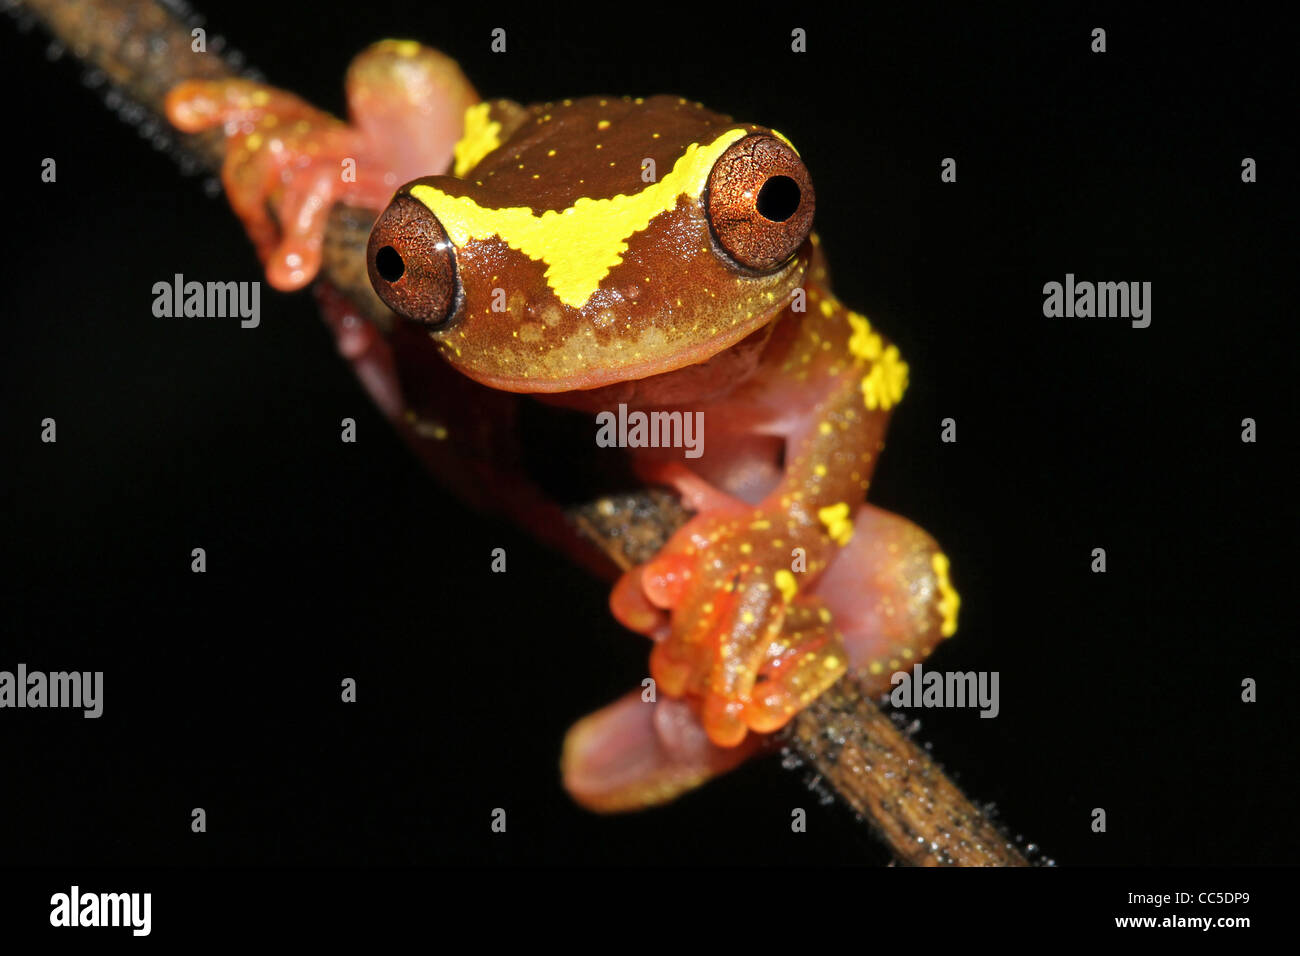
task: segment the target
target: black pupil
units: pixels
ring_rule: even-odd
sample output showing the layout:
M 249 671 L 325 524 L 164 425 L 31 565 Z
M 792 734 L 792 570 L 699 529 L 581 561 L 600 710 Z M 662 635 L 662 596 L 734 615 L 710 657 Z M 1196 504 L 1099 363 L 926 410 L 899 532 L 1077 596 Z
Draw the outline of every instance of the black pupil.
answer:
M 785 176 L 774 176 L 769 178 L 760 190 L 757 202 L 757 208 L 760 215 L 772 222 L 784 222 L 793 216 L 799 207 L 801 199 L 801 192 L 798 185 L 792 178 Z
M 405 272 L 405 265 L 401 256 L 393 246 L 384 246 L 376 252 L 375 263 L 376 269 L 382 278 L 389 283 L 397 282 Z

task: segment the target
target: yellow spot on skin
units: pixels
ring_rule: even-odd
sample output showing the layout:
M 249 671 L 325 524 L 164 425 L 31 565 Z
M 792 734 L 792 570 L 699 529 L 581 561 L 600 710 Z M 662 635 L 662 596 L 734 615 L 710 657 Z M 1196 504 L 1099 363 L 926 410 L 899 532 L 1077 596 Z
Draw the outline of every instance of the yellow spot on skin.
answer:
M 705 146 L 691 144 L 666 176 L 635 194 L 602 199 L 582 197 L 566 210 L 548 210 L 538 217 L 529 207 L 484 208 L 469 197 L 453 197 L 425 183 L 412 187 L 410 194 L 435 213 L 453 244 L 462 248 L 471 240 L 497 237 L 533 260 L 546 263 L 545 279 L 559 300 L 572 307 L 581 309 L 598 289 L 600 283 L 628 249 L 628 238 L 645 229 L 655 217 L 674 208 L 680 195 L 700 197 L 716 161 L 729 146 L 747 134 L 742 129 L 732 129 Z M 474 120 L 481 132 L 473 141 L 477 146 L 496 141 L 496 131 L 482 132 L 486 119 L 485 111 Z M 463 157 L 487 155 L 457 144 L 457 169 Z M 470 114 L 479 107 L 473 107 L 466 113 L 467 143 L 471 126 Z
M 742 615 L 742 622 L 746 624 L 750 624 L 754 623 L 755 618 L 752 612 L 746 611 Z
M 872 661 L 869 665 L 869 672 L 874 675 L 880 675 L 883 671 L 883 665 L 878 661 Z
M 832 615 L 828 609 L 824 607 L 818 609 L 818 616 L 822 623 L 830 623 L 832 619 Z
M 486 156 L 500 145 L 501 124 L 490 119 L 490 102 L 481 102 L 468 108 L 464 115 L 464 133 L 454 148 L 454 160 L 453 172 L 456 177 L 463 177 Z
M 269 93 L 265 90 L 258 90 L 253 92 L 250 99 L 253 105 L 258 106 L 264 106 L 268 104 L 270 99 Z
M 760 519 L 751 523 L 748 527 L 752 530 L 766 530 L 771 527 L 771 523 L 766 519 Z
M 390 51 L 401 57 L 408 58 L 414 57 L 420 52 L 420 45 L 418 42 L 409 40 L 386 40 L 377 45 L 386 51 Z
M 597 129 L 602 131 L 608 129 L 610 126 L 610 121 L 601 119 L 597 124 Z
M 942 616 L 941 633 L 944 638 L 954 635 L 957 629 L 957 616 L 961 601 L 959 595 L 953 587 L 949 578 L 950 560 L 942 553 L 934 553 L 931 564 L 937 579 L 937 584 L 941 597 L 938 603 L 938 610 Z
M 874 363 L 870 372 L 863 379 L 861 385 L 865 405 L 868 410 L 888 409 L 900 401 L 908 385 L 908 365 L 901 360 L 897 347 L 890 345 L 885 350 L 879 360 Z
M 882 337 L 872 331 L 868 320 L 856 312 L 849 312 L 847 317 L 853 331 L 849 343 L 849 349 L 852 355 L 857 358 L 874 361 L 881 356 L 883 349 Z
M 827 474 L 827 470 L 825 464 L 818 464 L 814 466 L 814 473 L 819 477 L 823 477 Z
M 255 133 L 249 136 L 248 136 L 245 142 L 246 148 L 250 151 L 254 151 L 258 149 L 263 141 L 263 137 L 259 134 Z
M 797 584 L 793 574 L 789 570 L 781 569 L 774 574 L 774 582 L 777 588 L 780 592 L 784 601 L 788 603 L 794 598 L 797 592 Z
M 818 518 L 826 526 L 828 534 L 841 546 L 847 545 L 853 536 L 853 523 L 849 517 L 849 505 L 842 502 L 831 506 L 824 507 L 818 510 Z
M 743 542 L 739 545 L 739 549 L 742 554 L 747 554 L 751 553 L 753 549 L 752 545 L 748 542 Z
M 556 150 L 554 149 L 550 149 L 547 154 L 548 157 L 554 157 L 556 154 Z
M 819 424 L 819 433 L 824 436 L 832 434 L 832 425 L 828 422 L 824 421 Z

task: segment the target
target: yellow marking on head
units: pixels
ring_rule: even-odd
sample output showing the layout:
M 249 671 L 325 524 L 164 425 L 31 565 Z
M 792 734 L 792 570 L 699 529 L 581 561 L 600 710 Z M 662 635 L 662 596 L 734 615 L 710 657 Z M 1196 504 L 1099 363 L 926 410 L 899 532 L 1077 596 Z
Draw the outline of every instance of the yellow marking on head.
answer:
M 464 130 L 461 138 L 454 147 L 454 159 L 453 174 L 458 177 L 463 177 L 486 156 L 500 145 L 501 124 L 490 119 L 491 103 L 481 102 L 466 109 L 463 120 Z
M 942 616 L 941 633 L 943 637 L 951 637 L 957 630 L 957 616 L 961 601 L 960 597 L 949 580 L 949 560 L 943 553 L 935 553 L 932 557 L 932 566 L 937 579 L 937 585 L 941 595 L 938 608 Z
M 784 601 L 788 603 L 794 598 L 797 592 L 797 584 L 793 574 L 789 570 L 781 569 L 774 573 L 774 582 L 777 588 L 780 592 Z
M 792 142 L 784 135 L 775 129 L 771 129 L 770 131 L 772 135 L 784 143 L 798 156 L 799 152 Z
M 873 363 L 871 370 L 862 380 L 861 385 L 865 405 L 868 410 L 887 410 L 901 400 L 908 384 L 908 365 L 901 360 L 897 347 L 890 344 L 884 351 L 880 358 Z
M 831 506 L 824 507 L 818 510 L 818 518 L 826 526 L 829 536 L 841 546 L 847 545 L 853 536 L 853 523 L 849 516 L 849 507 L 847 503 L 842 502 Z
M 871 661 L 868 668 L 870 673 L 877 676 L 883 672 L 883 665 L 878 661 Z
M 646 228 L 655 217 L 672 209 L 683 194 L 693 198 L 702 194 L 715 162 L 729 146 L 744 136 L 746 131 L 733 128 L 707 145 L 691 144 L 675 164 L 671 172 L 638 193 L 602 199 L 580 198 L 565 210 L 548 210 L 538 217 L 529 207 L 484 208 L 468 197 L 454 197 L 423 183 L 412 187 L 410 194 L 434 212 L 453 244 L 461 248 L 471 240 L 496 237 L 533 260 L 546 263 L 545 279 L 559 300 L 574 308 L 583 308 L 610 270 L 620 263 L 632 236 Z M 457 145 L 457 170 L 461 163 L 461 148 Z M 467 131 L 470 126 L 472 108 L 466 115 Z

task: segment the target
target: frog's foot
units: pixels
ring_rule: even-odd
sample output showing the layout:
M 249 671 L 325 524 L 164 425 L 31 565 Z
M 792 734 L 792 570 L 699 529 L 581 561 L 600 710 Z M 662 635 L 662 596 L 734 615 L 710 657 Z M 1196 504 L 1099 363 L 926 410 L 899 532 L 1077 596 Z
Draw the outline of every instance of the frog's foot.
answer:
M 326 219 L 333 202 L 342 200 L 379 207 L 386 199 L 374 176 L 357 176 L 363 144 L 360 134 L 287 92 L 242 79 L 214 81 L 189 81 L 170 90 L 166 103 L 167 117 L 182 131 L 193 133 L 220 127 L 225 132 L 226 152 L 221 175 L 228 199 L 244 225 L 273 286 L 287 292 L 305 286 L 319 270 Z
M 640 585 L 649 604 L 669 612 L 669 626 L 652 651 L 650 669 L 662 694 L 696 700 L 702 725 L 714 745 L 737 747 L 750 731 L 773 732 L 844 673 L 847 659 L 838 634 L 829 626 L 830 618 L 813 599 L 797 597 L 798 585 L 790 569 L 787 543 L 794 537 L 787 518 L 751 508 L 740 514 L 706 512 L 689 522 L 658 556 L 640 569 Z
M 784 604 L 779 631 L 762 652 L 747 693 L 735 697 L 740 721 L 748 731 L 738 746 L 722 746 L 705 723 L 705 703 L 710 681 L 697 679 L 691 665 L 680 669 L 686 679 L 674 684 L 652 665 L 659 703 L 646 703 L 636 693 L 579 721 L 566 738 L 563 766 L 566 787 L 583 806 L 602 811 L 630 810 L 665 802 L 729 769 L 764 747 L 770 731 L 782 726 L 848 669 L 869 693 L 887 692 L 893 672 L 908 668 L 956 630 L 959 599 L 950 582 L 947 561 L 931 537 L 911 522 L 869 505 L 861 505 L 854 517 L 852 536 L 816 578 L 792 571 L 770 577 Z M 682 634 L 693 633 L 685 617 L 701 564 L 687 549 L 709 539 L 718 522 L 696 518 L 655 560 L 627 572 L 613 589 L 611 607 L 621 623 L 656 640 L 656 648 L 676 648 Z M 735 643 L 717 623 L 720 601 L 737 601 L 724 587 L 712 605 L 709 637 L 715 649 Z M 688 659 L 708 678 L 717 668 L 706 645 L 685 645 Z M 749 533 L 773 531 L 773 518 L 757 518 L 743 526 Z M 766 582 L 761 575 L 742 582 L 754 598 Z M 710 498 L 707 486 L 700 487 L 700 500 L 726 504 L 726 498 Z M 751 538 L 749 556 L 760 550 L 757 536 Z M 744 661 L 744 653 L 725 659 Z
M 654 701 L 645 700 L 642 691 L 635 691 L 574 724 L 566 736 L 561 764 L 565 788 L 583 807 L 602 812 L 618 812 L 662 804 L 739 765 L 759 750 L 764 740 L 754 734 L 737 747 L 720 747 L 709 740 L 690 702 L 660 696 Z
M 397 187 L 410 178 L 444 172 L 461 131 L 465 107 L 478 98 L 454 64 L 443 55 L 413 43 L 386 40 L 360 54 L 349 69 L 348 88 L 353 125 L 349 125 L 282 90 L 243 79 L 185 82 L 169 91 L 165 106 L 168 119 L 183 132 L 194 133 L 221 128 L 227 146 L 221 176 L 229 201 L 251 237 L 272 286 L 287 292 L 304 287 L 320 269 L 324 235 L 330 208 L 337 203 L 381 210 Z

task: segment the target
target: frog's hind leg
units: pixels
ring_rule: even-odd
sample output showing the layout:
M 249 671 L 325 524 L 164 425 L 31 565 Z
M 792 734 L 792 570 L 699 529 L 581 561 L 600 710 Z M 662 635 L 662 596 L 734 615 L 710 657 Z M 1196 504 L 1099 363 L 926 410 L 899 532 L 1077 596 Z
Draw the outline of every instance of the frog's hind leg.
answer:
M 929 655 L 936 645 L 955 633 L 960 599 L 949 578 L 949 562 L 932 537 L 909 520 L 864 503 L 855 516 L 853 539 L 834 557 L 809 592 L 823 603 L 843 639 L 850 670 L 859 676 L 870 693 L 888 692 L 893 672 L 910 669 L 915 662 Z

